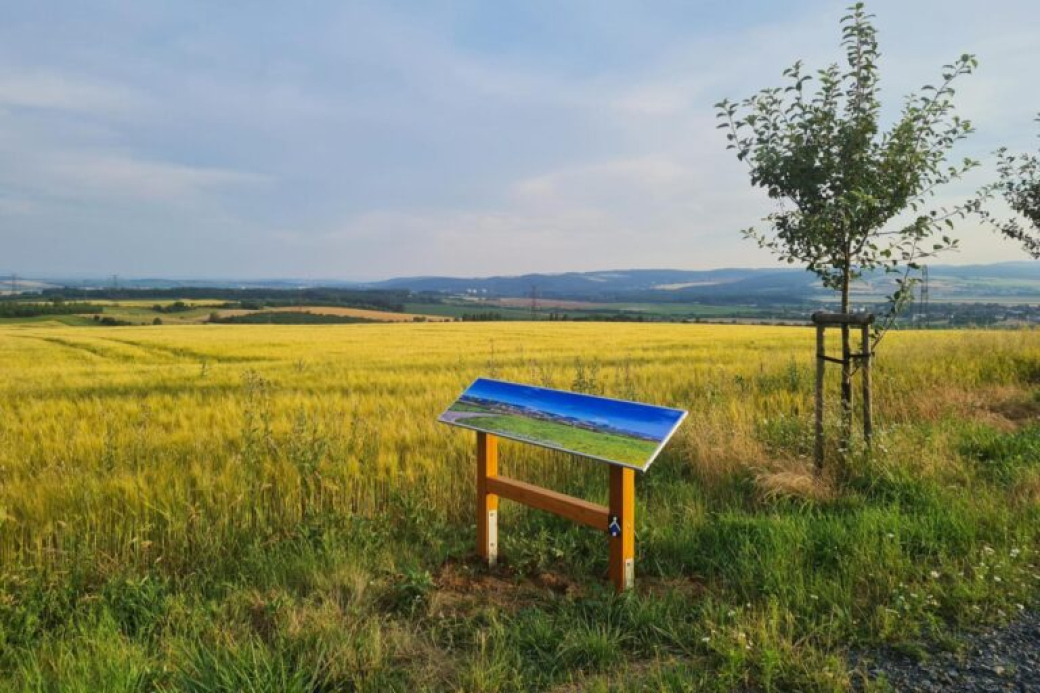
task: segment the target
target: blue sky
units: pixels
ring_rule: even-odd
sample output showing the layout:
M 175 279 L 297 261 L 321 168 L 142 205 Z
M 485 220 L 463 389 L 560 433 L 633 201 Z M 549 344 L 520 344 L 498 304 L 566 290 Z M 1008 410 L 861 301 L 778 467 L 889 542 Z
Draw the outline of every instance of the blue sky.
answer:
M 574 417 L 594 424 L 613 427 L 634 432 L 661 441 L 673 430 L 684 414 L 679 410 L 542 388 L 486 379 L 477 379 L 463 395 L 529 407 L 560 416 Z
M 0 273 L 197 277 L 279 277 L 365 279 L 414 274 L 482 275 L 640 267 L 770 266 L 772 259 L 738 234 L 770 210 L 715 130 L 711 103 L 779 83 L 781 69 L 800 57 L 815 68 L 840 58 L 838 21 L 847 2 L 610 2 L 147 2 L 39 2 L 5 3 L 0 30 Z M 869 3 L 879 25 L 886 94 L 895 107 L 904 93 L 936 79 L 940 66 L 966 51 L 979 54 L 981 69 L 961 85 L 961 113 L 976 120 L 980 132 L 959 154 L 983 157 L 998 146 L 1035 147 L 1036 65 L 1040 64 L 1040 3 L 1023 0 L 1000 2 L 885 2 Z M 1022 259 L 1018 248 L 967 224 L 962 252 L 947 259 L 959 263 Z M 986 178 L 984 174 L 948 192 L 950 201 Z

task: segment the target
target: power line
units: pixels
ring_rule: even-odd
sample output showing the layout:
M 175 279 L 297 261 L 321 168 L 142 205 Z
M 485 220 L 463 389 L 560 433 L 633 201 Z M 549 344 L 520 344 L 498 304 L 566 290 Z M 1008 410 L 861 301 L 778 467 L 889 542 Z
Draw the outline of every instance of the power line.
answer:
M 537 286 L 533 284 L 530 289 L 530 306 L 531 320 L 533 321 L 538 319 L 538 303 Z

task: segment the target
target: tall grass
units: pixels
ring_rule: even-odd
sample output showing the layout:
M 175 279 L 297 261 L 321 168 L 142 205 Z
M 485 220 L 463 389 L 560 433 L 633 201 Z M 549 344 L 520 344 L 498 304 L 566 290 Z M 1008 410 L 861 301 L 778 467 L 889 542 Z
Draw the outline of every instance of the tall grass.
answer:
M 853 680 L 839 654 L 851 642 L 887 642 L 933 632 L 941 625 L 1008 613 L 1032 594 L 1040 489 L 1035 421 L 1040 408 L 1040 332 L 898 332 L 887 341 L 875 374 L 879 435 L 873 455 L 859 449 L 839 475 L 811 475 L 812 333 L 806 329 L 685 325 L 487 323 L 329 326 L 184 326 L 102 329 L 28 326 L 0 328 L 0 650 L 27 655 L 0 655 L 0 673 L 33 688 L 67 677 L 136 691 L 158 686 L 193 689 L 313 690 L 371 686 L 519 690 L 576 680 L 593 687 L 611 671 L 660 688 L 789 685 L 840 690 Z M 435 423 L 435 418 L 475 376 L 488 376 L 643 400 L 691 411 L 676 439 L 640 483 L 639 571 L 649 590 L 621 602 L 597 591 L 605 557 L 599 536 L 508 504 L 503 508 L 504 583 L 475 601 L 451 590 L 445 566 L 457 565 L 466 590 L 488 577 L 465 563 L 472 538 L 473 436 Z M 602 466 L 507 442 L 502 453 L 503 472 L 597 500 L 606 498 Z M 495 597 L 530 588 L 525 579 L 541 586 L 512 605 Z M 697 661 L 717 677 L 686 676 Z

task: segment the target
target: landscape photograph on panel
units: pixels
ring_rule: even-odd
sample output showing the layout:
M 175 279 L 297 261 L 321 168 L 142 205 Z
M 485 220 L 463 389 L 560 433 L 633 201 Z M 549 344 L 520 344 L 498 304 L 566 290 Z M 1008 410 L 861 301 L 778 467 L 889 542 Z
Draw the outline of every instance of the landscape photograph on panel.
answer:
M 644 472 L 686 416 L 683 410 L 483 378 L 478 378 L 438 419 L 442 422 L 637 469 Z

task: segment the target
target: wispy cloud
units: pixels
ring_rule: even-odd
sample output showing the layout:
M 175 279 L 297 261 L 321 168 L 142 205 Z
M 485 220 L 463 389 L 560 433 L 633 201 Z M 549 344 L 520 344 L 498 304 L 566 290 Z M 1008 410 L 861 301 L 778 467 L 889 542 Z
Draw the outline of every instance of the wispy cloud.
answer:
M 63 8 L 16 4 L 0 28 L 0 209 L 0 233 L 11 270 L 77 271 L 364 277 L 443 272 L 470 274 L 633 266 L 765 265 L 773 260 L 739 236 L 770 209 L 716 131 L 711 104 L 723 96 L 740 97 L 779 82 L 782 68 L 801 57 L 813 68 L 841 58 L 837 21 L 842 6 L 818 0 L 786 4 L 736 0 L 724 8 L 695 3 L 479 3 L 467 4 L 313 3 L 305 9 L 273 3 L 242 9 L 202 2 L 113 4 L 85 12 L 67 0 L 65 23 L 52 20 Z M 983 157 L 999 144 L 1032 145 L 1032 75 L 1040 57 L 1040 7 L 1030 0 L 1007 0 L 998 11 L 966 0 L 920 3 L 876 0 L 887 99 L 898 105 L 902 94 L 935 78 L 939 67 L 963 51 L 979 52 L 983 69 L 964 83 L 959 102 L 979 126 L 979 136 L 960 153 Z M 963 262 L 1017 258 L 1017 249 L 967 226 Z M 190 237 L 219 250 L 204 257 L 176 245 Z M 936 7 L 960 18 L 937 29 Z M 141 251 L 158 243 L 168 250 L 160 255 Z
M 17 70 L 0 68 L 0 108 L 40 109 L 103 115 L 116 115 L 140 110 L 143 106 L 142 99 L 132 91 L 118 86 L 60 73 L 42 70 Z
M 127 155 L 122 156 L 114 153 L 67 153 L 43 162 L 41 170 L 46 177 L 46 186 L 53 191 L 68 191 L 70 196 L 89 196 L 110 199 L 147 200 L 173 202 L 184 202 L 204 193 L 234 186 L 253 185 L 268 182 L 267 177 L 256 174 L 223 169 L 144 160 Z

